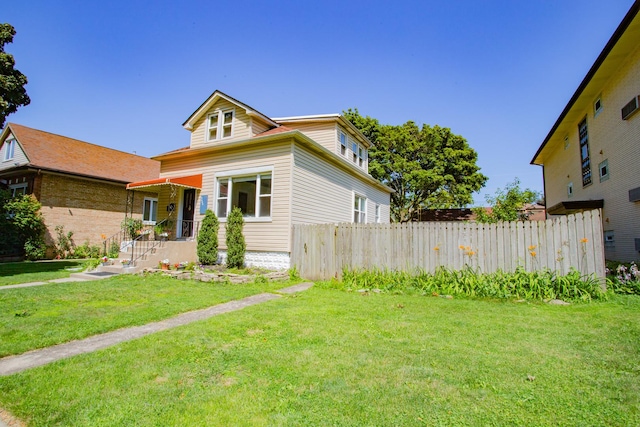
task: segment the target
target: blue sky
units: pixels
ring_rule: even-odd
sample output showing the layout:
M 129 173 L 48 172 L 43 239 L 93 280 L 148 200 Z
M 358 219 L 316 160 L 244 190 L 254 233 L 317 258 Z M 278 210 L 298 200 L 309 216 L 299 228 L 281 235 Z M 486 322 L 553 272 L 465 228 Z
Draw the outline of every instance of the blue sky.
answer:
M 189 133 L 180 126 L 216 88 L 272 117 L 332 113 L 354 108 L 387 124 L 400 124 L 408 120 L 447 127 L 466 138 L 479 155 L 478 163 L 489 180 L 483 192 L 475 195 L 476 204 L 482 204 L 485 197 L 519 176 L 523 186 L 539 191 L 543 189 L 541 168 L 528 163 L 584 76 L 633 2 L 629 0 L 570 0 L 330 1 L 138 1 L 22 1 L 4 4 L 0 21 L 13 24 L 17 31 L 14 43 L 4 48 L 15 57 L 16 67 L 28 77 L 27 91 L 33 102 L 9 117 L 7 121 L 150 157 L 189 144 Z

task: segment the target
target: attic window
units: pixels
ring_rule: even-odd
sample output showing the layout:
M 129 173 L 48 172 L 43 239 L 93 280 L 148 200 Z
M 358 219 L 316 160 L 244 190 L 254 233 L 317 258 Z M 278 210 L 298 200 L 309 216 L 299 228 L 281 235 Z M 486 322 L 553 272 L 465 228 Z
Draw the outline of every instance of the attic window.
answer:
M 16 141 L 15 139 L 10 139 L 5 142 L 4 162 L 10 160 L 14 158 L 15 147 Z
M 233 133 L 233 126 L 234 110 L 229 110 L 225 111 L 217 111 L 207 116 L 207 134 L 208 142 L 231 137 Z

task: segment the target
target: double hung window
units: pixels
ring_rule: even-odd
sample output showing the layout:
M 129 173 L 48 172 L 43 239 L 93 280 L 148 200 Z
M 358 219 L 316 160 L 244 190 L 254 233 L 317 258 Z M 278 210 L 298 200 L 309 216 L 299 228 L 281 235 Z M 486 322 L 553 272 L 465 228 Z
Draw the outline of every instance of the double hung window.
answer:
M 5 161 L 10 160 L 14 158 L 16 141 L 15 139 L 10 139 L 5 142 L 5 148 L 3 160 Z
M 366 198 L 358 195 L 354 195 L 354 223 L 366 223 Z
M 211 114 L 207 118 L 207 135 L 208 141 L 212 141 L 221 139 L 231 137 L 233 133 L 233 126 L 234 110 L 228 110 L 224 111 L 217 111 Z
M 148 224 L 155 225 L 157 218 L 158 199 L 154 198 L 149 198 L 145 197 L 143 204 L 143 223 Z

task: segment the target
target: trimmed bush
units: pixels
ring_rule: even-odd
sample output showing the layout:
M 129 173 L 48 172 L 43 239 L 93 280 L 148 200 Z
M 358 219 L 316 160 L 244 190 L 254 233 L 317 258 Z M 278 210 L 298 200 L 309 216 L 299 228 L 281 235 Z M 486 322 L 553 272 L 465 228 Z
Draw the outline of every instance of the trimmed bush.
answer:
M 244 222 L 241 209 L 235 206 L 227 217 L 226 233 L 227 255 L 227 267 L 232 268 L 242 268 L 244 265 L 244 260 L 246 248 L 245 240 L 242 231 Z
M 218 257 L 218 236 L 219 222 L 217 217 L 213 211 L 207 209 L 197 239 L 197 255 L 200 263 L 206 265 L 212 265 L 217 263 Z

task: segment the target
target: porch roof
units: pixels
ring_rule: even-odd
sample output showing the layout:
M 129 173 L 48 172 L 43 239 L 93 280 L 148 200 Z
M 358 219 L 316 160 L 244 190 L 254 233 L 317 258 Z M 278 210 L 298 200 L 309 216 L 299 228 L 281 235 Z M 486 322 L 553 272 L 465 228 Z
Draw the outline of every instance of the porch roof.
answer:
M 595 200 L 569 201 L 564 201 L 557 204 L 547 209 L 547 213 L 551 215 L 565 215 L 577 212 L 581 212 L 586 210 L 603 208 L 604 203 L 604 199 L 599 199 Z
M 135 190 L 144 188 L 168 185 L 175 185 L 188 188 L 201 189 L 202 185 L 202 174 L 195 175 L 178 177 L 169 177 L 137 182 L 129 183 L 126 188 L 129 190 Z

